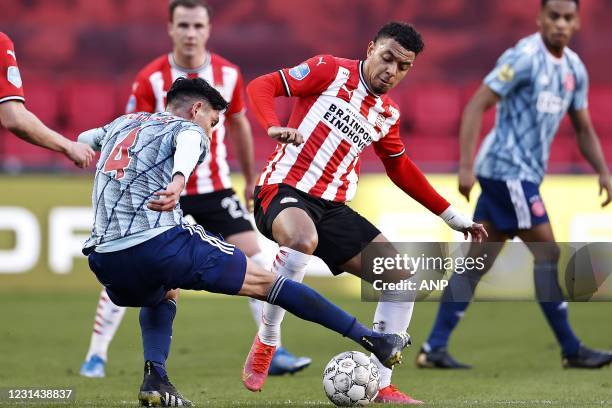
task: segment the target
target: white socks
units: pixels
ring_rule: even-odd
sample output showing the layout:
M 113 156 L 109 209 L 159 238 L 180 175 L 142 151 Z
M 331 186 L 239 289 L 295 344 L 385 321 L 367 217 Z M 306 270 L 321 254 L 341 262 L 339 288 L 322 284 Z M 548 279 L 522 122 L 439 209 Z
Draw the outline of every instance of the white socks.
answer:
M 91 337 L 89 350 L 85 360 L 89 360 L 92 355 L 96 354 L 106 361 L 107 357 L 108 348 L 121 321 L 127 308 L 115 305 L 109 298 L 104 288 L 102 290 L 97 307 L 92 336 Z
M 373 331 L 380 333 L 395 333 L 406 332 L 412 317 L 414 306 L 414 302 L 386 301 L 385 300 L 401 299 L 405 300 L 406 296 L 406 292 L 397 292 L 387 291 L 382 293 L 375 313 Z M 385 367 L 372 353 L 371 358 L 377 365 L 380 373 L 380 387 L 381 389 L 390 385 L 391 383 L 392 369 Z
M 258 328 L 261 324 L 261 318 L 263 311 L 263 306 L 265 302 L 251 298 L 248 299 L 252 315 Z M 270 269 L 270 266 L 268 264 L 268 258 L 263 252 L 259 252 L 248 258 L 252 261 L 265 269 Z
M 311 255 L 306 254 L 281 246 L 272 266 L 272 272 L 283 276 L 295 281 L 300 282 L 303 280 L 306 266 L 311 258 Z M 262 319 L 258 333 L 260 341 L 265 344 L 274 346 L 279 344 L 280 340 L 280 325 L 286 311 L 280 307 L 265 303 L 263 307 Z

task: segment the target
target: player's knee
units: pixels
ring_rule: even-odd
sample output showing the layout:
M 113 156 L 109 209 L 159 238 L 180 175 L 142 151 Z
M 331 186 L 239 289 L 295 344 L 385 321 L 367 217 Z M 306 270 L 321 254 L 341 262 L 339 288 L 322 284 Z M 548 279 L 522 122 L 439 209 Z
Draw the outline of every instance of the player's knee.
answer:
M 288 242 L 284 245 L 290 248 L 303 253 L 309 254 L 313 254 L 318 244 L 318 237 L 316 233 L 309 232 L 305 232 L 299 233 L 292 237 L 290 237 Z

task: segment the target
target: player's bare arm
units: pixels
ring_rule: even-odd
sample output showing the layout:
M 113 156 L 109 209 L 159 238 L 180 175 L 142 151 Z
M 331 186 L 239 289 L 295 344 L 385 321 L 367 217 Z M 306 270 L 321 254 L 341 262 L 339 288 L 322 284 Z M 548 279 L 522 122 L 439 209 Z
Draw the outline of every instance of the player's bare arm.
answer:
M 3 126 L 20 138 L 28 142 L 54 151 L 61 152 L 79 167 L 83 168 L 89 166 L 94 157 L 94 152 L 89 146 L 71 141 L 49 128 L 40 121 L 38 117 L 25 108 L 24 104 L 20 101 L 7 101 L 0 104 L 0 121 Z
M 243 176 L 245 180 L 244 197 L 248 211 L 252 211 L 253 203 L 253 193 L 255 186 L 256 176 L 254 166 L 254 151 L 252 133 L 250 124 L 243 111 L 227 117 L 228 134 L 232 138 L 234 149 L 238 158 Z
M 274 139 L 281 143 L 285 143 L 295 145 L 293 146 L 298 146 L 303 143 L 303 137 L 300 132 L 296 129 L 291 128 L 287 127 L 273 126 L 269 127 L 267 131 L 269 136 Z
M 605 192 L 605 198 L 601 205 L 603 207 L 607 206 L 612 200 L 612 184 L 610 180 L 610 174 L 601 147 L 598 137 L 594 129 L 589 113 L 587 109 L 568 112 L 573 126 L 575 130 L 579 148 L 582 155 L 599 175 L 599 195 Z
M 460 157 L 459 180 L 459 192 L 469 201 L 470 192 L 475 182 L 475 178 L 473 169 L 474 165 L 474 158 L 479 135 L 481 131 L 483 114 L 492 107 L 499 101 L 500 97 L 486 85 L 482 85 L 477 91 L 464 110 L 460 130 Z

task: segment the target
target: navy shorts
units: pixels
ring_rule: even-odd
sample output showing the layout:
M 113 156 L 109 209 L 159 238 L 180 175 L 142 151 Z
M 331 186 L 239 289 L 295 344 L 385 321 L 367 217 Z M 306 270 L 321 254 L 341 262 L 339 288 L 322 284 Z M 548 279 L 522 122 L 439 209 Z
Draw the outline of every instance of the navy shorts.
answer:
M 239 249 L 208 233 L 199 225 L 192 226 L 176 226 L 153 238 L 140 244 L 120 251 L 105 253 L 92 252 L 88 257 L 90 267 L 98 279 L 105 287 L 110 298 L 116 305 L 140 307 L 145 306 L 155 306 L 164 299 L 167 291 L 175 288 L 194 290 L 200 290 L 231 295 L 237 294 L 241 288 L 244 281 L 246 270 L 246 257 Z
M 539 185 L 531 182 L 518 180 L 503 181 L 479 177 L 479 182 L 482 191 L 477 203 L 474 216 L 474 221 L 479 222 L 487 221 L 493 225 L 498 231 L 512 235 L 520 230 L 527 230 L 537 225 L 550 222 L 547 213 L 539 192 Z

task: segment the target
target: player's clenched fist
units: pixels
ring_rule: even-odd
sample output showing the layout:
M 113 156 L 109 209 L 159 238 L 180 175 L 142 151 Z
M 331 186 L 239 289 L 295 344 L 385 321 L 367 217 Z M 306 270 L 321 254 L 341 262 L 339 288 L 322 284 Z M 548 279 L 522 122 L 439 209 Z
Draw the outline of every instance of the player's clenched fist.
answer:
M 469 199 L 470 193 L 472 188 L 475 183 L 475 177 L 472 169 L 461 168 L 459 172 L 459 191 L 466 199 L 469 203 Z
M 298 146 L 303 143 L 303 137 L 300 132 L 296 129 L 285 127 L 281 127 L 273 126 L 268 129 L 268 135 L 272 138 L 276 140 L 281 143 L 294 144 L 292 145 Z

